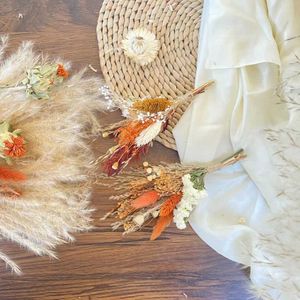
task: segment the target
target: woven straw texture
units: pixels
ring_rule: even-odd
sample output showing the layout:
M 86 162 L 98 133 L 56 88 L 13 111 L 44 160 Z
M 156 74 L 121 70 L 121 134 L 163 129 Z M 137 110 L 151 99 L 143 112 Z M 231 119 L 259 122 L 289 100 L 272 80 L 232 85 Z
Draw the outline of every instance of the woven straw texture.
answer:
M 99 15 L 97 30 L 101 68 L 105 79 L 110 88 L 125 99 L 162 96 L 173 99 L 194 89 L 200 20 L 202 11 L 202 0 L 104 0 Z M 124 55 L 120 44 L 129 31 L 138 28 L 144 28 L 154 33 L 161 44 L 158 54 L 153 62 L 145 66 L 140 66 Z M 176 110 L 177 111 L 166 129 L 157 140 L 169 148 L 176 149 L 176 145 L 172 133 L 172 129 L 176 124 L 188 105 L 187 102 Z

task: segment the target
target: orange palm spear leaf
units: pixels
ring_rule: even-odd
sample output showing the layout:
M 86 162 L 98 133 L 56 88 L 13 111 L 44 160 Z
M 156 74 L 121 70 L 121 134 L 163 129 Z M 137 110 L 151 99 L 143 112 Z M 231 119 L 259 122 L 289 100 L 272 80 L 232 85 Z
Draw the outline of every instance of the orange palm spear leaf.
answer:
M 21 172 L 13 170 L 12 170 L 9 168 L 4 167 L 0 167 L 0 180 L 5 181 L 21 181 L 26 179 L 26 175 Z
M 136 199 L 131 202 L 131 205 L 134 209 L 138 209 L 143 208 L 155 203 L 160 197 L 159 193 L 158 193 L 155 191 L 148 191 L 144 193 Z
M 173 213 L 170 214 L 166 216 L 160 216 L 157 221 L 156 225 L 154 226 L 152 234 L 150 238 L 150 240 L 154 240 L 158 238 L 165 229 L 169 226 L 172 221 L 173 217 Z
M 167 216 L 172 213 L 176 206 L 180 201 L 182 197 L 182 193 L 178 193 L 180 194 L 175 194 L 171 196 L 165 201 L 160 210 L 160 216 Z

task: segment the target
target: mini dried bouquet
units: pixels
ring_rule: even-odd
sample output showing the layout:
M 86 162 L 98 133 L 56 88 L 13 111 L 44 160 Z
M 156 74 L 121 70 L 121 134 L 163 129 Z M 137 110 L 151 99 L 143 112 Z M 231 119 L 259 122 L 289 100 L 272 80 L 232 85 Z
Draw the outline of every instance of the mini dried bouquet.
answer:
M 144 168 L 140 169 L 125 171 L 120 177 L 107 177 L 104 175 L 99 175 L 98 180 L 98 184 L 120 191 L 118 195 L 110 197 L 117 202 L 116 207 L 102 218 L 114 217 L 118 220 L 111 225 L 114 231 L 123 225 L 124 234 L 137 231 L 155 219 L 156 220 L 150 240 L 155 240 L 172 221 L 175 223 L 178 229 L 184 229 L 191 213 L 201 199 L 207 196 L 205 188 L 204 179 L 207 174 L 229 165 L 233 164 L 245 157 L 243 150 L 241 150 L 220 163 L 204 167 L 194 166 L 185 166 L 177 163 L 173 164 L 163 164 L 156 166 L 151 166 L 145 161 L 143 165 Z
M 103 133 L 103 137 L 116 137 L 117 145 L 109 149 L 106 153 L 97 160 L 102 162 L 103 169 L 106 174 L 110 176 L 115 175 L 125 168 L 132 159 L 138 157 L 146 152 L 152 144 L 155 138 L 166 129 L 169 121 L 178 106 L 192 98 L 196 95 L 205 91 L 213 82 L 208 82 L 195 90 L 173 100 L 161 97 L 155 98 L 148 98 L 133 100 L 125 100 L 110 93 L 109 90 L 103 87 L 103 92 L 108 99 L 108 110 L 112 107 L 122 109 L 123 115 L 126 119 L 120 122 L 107 126 L 102 129 Z

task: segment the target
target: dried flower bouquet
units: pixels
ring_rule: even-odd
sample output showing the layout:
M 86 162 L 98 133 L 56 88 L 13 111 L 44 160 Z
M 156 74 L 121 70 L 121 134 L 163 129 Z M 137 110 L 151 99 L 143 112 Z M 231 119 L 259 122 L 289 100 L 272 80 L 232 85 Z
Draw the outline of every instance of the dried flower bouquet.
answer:
M 133 158 L 137 158 L 141 155 L 145 154 L 157 136 L 166 129 L 168 122 L 180 104 L 187 101 L 196 95 L 205 91 L 213 82 L 209 82 L 183 96 L 173 100 L 161 97 L 155 98 L 149 98 L 134 100 L 125 100 L 115 95 L 112 95 L 107 88 L 103 87 L 103 93 L 108 100 L 108 109 L 115 108 L 121 109 L 123 116 L 127 118 L 120 122 L 107 126 L 102 129 L 103 137 L 116 137 L 117 145 L 111 148 L 102 156 L 97 160 L 102 163 L 104 172 L 110 176 L 117 174 L 125 168 Z
M 115 178 L 99 175 L 97 183 L 103 186 L 108 186 L 121 192 L 117 195 L 110 198 L 117 201 L 117 206 L 102 218 L 114 217 L 118 220 L 112 224 L 113 231 L 117 229 L 122 225 L 124 229 L 124 234 L 140 230 L 144 225 L 149 224 L 153 219 L 157 219 L 150 239 L 154 241 L 173 220 L 178 229 L 184 229 L 191 213 L 200 200 L 207 196 L 204 180 L 206 174 L 237 162 L 245 157 L 244 151 L 242 149 L 225 160 L 219 163 L 204 167 L 195 165 L 185 166 L 177 163 L 173 164 L 168 164 L 164 163 L 157 166 L 151 166 L 145 161 L 142 169 L 126 171 L 120 176 Z

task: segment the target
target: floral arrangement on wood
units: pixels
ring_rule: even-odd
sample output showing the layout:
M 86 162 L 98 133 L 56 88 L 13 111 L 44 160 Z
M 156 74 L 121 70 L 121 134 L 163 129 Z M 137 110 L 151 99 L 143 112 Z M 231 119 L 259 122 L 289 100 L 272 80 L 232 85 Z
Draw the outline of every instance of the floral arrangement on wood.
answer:
M 222 162 L 206 167 L 193 165 L 189 166 L 185 166 L 177 163 L 173 164 L 163 164 L 156 166 L 151 166 L 145 161 L 142 169 L 127 171 L 120 177 L 108 177 L 99 174 L 97 183 L 120 191 L 120 195 L 112 196 L 110 200 L 115 200 L 118 202 L 116 207 L 104 216 L 103 220 L 109 217 L 116 217 L 118 220 L 112 224 L 113 231 L 117 229 L 122 225 L 124 229 L 124 234 L 137 231 L 149 223 L 154 219 L 156 220 L 150 240 L 156 240 L 168 225 L 173 221 L 178 229 L 185 229 L 189 217 L 191 213 L 201 199 L 207 196 L 204 181 L 206 174 L 235 163 L 245 157 L 244 151 L 240 150 Z
M 112 124 L 102 128 L 103 137 L 116 137 L 117 145 L 112 147 L 96 161 L 102 163 L 103 171 L 109 176 L 116 175 L 126 167 L 133 158 L 137 158 L 141 155 L 145 154 L 157 136 L 164 131 L 168 124 L 168 122 L 175 112 L 178 106 L 192 98 L 196 95 L 204 92 L 214 82 L 208 82 L 195 90 L 173 100 L 161 97 L 155 98 L 149 98 L 130 100 L 125 100 L 111 93 L 106 87 L 102 87 L 102 92 L 109 101 L 107 109 L 115 108 L 120 109 L 126 119 L 120 122 Z
M 34 53 L 31 42 L 24 42 L 15 53 L 3 59 L 8 41 L 7 37 L 0 37 L 0 199 L 0 239 L 13 241 L 39 255 L 47 255 L 55 257 L 54 248 L 58 245 L 73 240 L 72 233 L 90 229 L 90 216 L 89 199 L 91 187 L 89 174 L 93 174 L 94 168 L 90 161 L 93 154 L 88 144 L 88 138 L 97 134 L 100 129 L 96 113 L 106 108 L 99 89 L 101 82 L 97 79 L 83 77 L 85 71 L 69 76 L 70 63 L 61 63 L 61 60 L 52 61 L 45 57 Z M 0 258 L 16 273 L 20 274 L 20 269 L 6 254 L 0 251 Z

